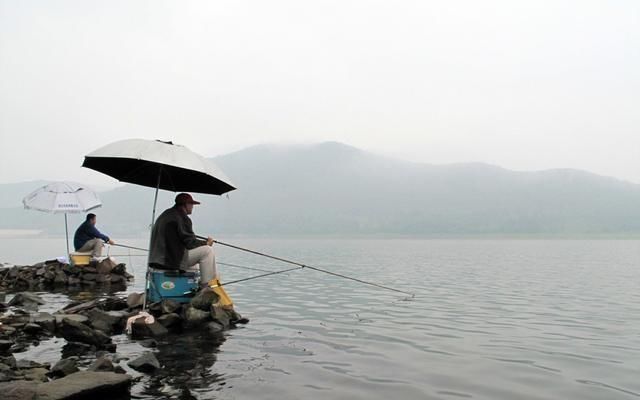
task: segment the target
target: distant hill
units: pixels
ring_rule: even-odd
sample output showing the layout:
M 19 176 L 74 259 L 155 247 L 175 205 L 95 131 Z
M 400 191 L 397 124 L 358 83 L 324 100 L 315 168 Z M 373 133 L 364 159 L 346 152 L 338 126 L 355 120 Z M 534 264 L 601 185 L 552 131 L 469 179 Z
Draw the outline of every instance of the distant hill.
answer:
M 200 233 L 268 235 L 378 235 L 616 235 L 632 235 L 640 233 L 640 185 L 577 170 L 562 169 L 531 172 L 517 172 L 481 163 L 438 165 L 412 163 L 383 157 L 335 142 L 306 146 L 259 145 L 213 159 L 239 187 L 226 197 L 193 195 L 203 200 L 192 218 Z M 104 206 L 96 211 L 101 229 L 114 234 L 143 232 L 150 223 L 154 189 L 128 185 L 101 194 Z M 0 229 L 18 228 L 33 229 L 48 220 L 39 213 L 14 209 L 0 209 Z M 162 192 L 159 200 L 158 213 L 172 204 L 174 193 Z M 58 217 L 45 229 L 58 230 Z

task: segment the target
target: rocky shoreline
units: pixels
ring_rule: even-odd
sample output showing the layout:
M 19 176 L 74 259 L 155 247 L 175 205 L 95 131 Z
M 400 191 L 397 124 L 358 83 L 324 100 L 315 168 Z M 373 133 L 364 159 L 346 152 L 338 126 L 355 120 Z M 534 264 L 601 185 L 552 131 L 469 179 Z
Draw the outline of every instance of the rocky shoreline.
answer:
M 99 263 L 80 267 L 53 261 L 49 261 L 30 266 L 13 266 L 0 269 L 0 391 L 5 399 L 95 399 L 107 395 L 112 399 L 129 398 L 129 388 L 133 381 L 147 375 L 159 380 L 170 375 L 162 372 L 163 366 L 152 351 L 144 352 L 133 359 L 118 353 L 113 337 L 126 334 L 142 346 L 152 348 L 189 333 L 210 337 L 212 342 L 221 342 L 224 331 L 249 322 L 231 307 L 220 306 L 218 295 L 208 288 L 196 292 L 189 303 L 182 304 L 172 300 L 166 300 L 148 305 L 146 313 L 141 313 L 145 294 L 131 293 L 127 296 L 108 296 L 85 301 L 73 301 L 61 309 L 52 313 L 37 311 L 46 302 L 35 292 L 87 290 L 103 287 L 120 286 L 124 289 L 133 276 L 127 273 L 125 264 L 117 264 L 108 258 Z M 17 358 L 13 356 L 52 338 L 61 338 L 60 359 L 53 364 Z M 136 371 L 140 374 L 136 378 L 126 371 Z

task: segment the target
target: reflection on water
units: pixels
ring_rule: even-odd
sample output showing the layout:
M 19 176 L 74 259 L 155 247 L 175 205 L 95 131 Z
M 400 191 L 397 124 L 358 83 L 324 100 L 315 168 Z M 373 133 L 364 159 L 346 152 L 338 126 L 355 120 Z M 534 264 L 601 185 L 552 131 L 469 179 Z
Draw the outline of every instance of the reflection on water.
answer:
M 287 240 L 237 239 L 239 245 L 415 293 L 413 299 L 306 269 L 227 287 L 240 313 L 252 320 L 248 325 L 213 338 L 190 334 L 175 335 L 150 350 L 122 335 L 114 338 L 119 356 L 132 359 L 145 351 L 154 351 L 164 368 L 150 377 L 127 369 L 125 359 L 119 363 L 138 379 L 132 389 L 133 397 L 179 399 L 392 399 L 453 399 L 466 398 L 500 400 L 515 399 L 635 399 L 640 397 L 640 262 L 640 241 L 538 240 Z M 278 271 L 282 265 L 217 246 L 218 261 Z M 53 363 L 60 359 L 61 339 L 56 338 L 19 356 Z M 244 278 L 255 272 L 221 265 L 223 282 Z M 59 309 L 70 298 L 49 292 L 43 311 Z M 47 244 L 12 242 L 10 252 L 17 254 L 23 249 L 47 249 Z M 144 267 L 135 265 L 136 282 L 126 291 L 141 291 L 144 284 Z M 71 295 L 76 301 L 92 295 L 80 292 Z M 144 239 L 130 245 L 144 247 Z
M 170 398 L 185 399 L 208 398 L 199 395 L 218 390 L 225 385 L 224 375 L 212 372 L 212 367 L 217 359 L 217 354 L 225 339 L 224 335 L 202 335 L 195 333 L 186 333 L 166 340 L 160 341 L 154 351 L 156 357 L 162 366 L 162 369 L 153 374 L 142 382 L 142 388 L 134 390 L 133 394 L 137 397 L 153 399 Z

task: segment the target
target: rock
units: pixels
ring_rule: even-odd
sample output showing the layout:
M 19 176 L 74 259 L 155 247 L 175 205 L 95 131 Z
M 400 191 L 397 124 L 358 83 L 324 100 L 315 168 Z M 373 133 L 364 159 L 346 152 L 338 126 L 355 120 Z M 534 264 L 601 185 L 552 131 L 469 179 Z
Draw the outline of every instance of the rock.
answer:
M 83 274 L 84 273 L 89 273 L 96 274 L 97 272 L 97 270 L 95 266 L 88 265 L 90 266 L 86 266 L 82 267 Z
M 29 400 L 38 399 L 37 386 L 31 382 L 21 381 L 13 381 L 11 382 L 6 382 L 0 383 L 0 392 L 2 395 L 3 400 Z
M 62 359 L 55 364 L 51 369 L 49 373 L 49 376 L 58 378 L 66 376 L 79 371 L 77 365 L 77 361 L 73 358 L 65 358 L 67 359 Z
M 208 312 L 200 310 L 190 306 L 186 309 L 185 314 L 185 323 L 189 326 L 198 325 L 210 319 L 210 315 Z
M 0 364 L 6 365 L 10 367 L 12 369 L 16 369 L 17 367 L 17 362 L 14 356 L 12 355 L 4 357 L 0 357 Z
M 231 325 L 231 318 L 230 314 L 227 309 L 225 309 L 221 306 L 211 305 L 211 315 L 214 321 L 218 322 L 224 326 L 227 330 Z
M 40 326 L 45 330 L 51 333 L 55 332 L 56 324 L 56 320 L 54 316 L 48 313 L 42 312 L 31 314 L 30 319 L 30 323 L 36 324 Z
M 182 319 L 179 315 L 175 313 L 165 314 L 156 319 L 158 322 L 170 331 L 177 331 L 181 329 L 182 325 Z
M 121 275 L 125 275 L 126 273 L 126 267 L 124 263 L 120 263 L 115 266 L 111 272 L 111 273 Z
M 16 361 L 16 368 L 21 369 L 43 368 L 49 368 L 49 364 L 47 363 L 42 364 L 35 361 L 25 359 L 21 359 Z
M 63 269 L 61 270 L 70 275 L 77 275 L 81 273 L 82 272 L 82 268 L 78 266 L 69 264 L 65 264 L 62 268 Z
M 111 283 L 111 275 L 109 274 L 97 274 L 95 279 L 96 283 Z
M 158 344 L 156 340 L 154 339 L 144 339 L 137 342 L 142 346 L 148 348 L 156 348 Z
M 63 308 L 64 313 L 67 314 L 73 314 L 77 313 L 81 311 L 88 310 L 95 308 L 98 304 L 98 300 L 90 300 L 92 301 L 84 302 L 77 302 L 69 305 Z
M 135 370 L 142 372 L 152 372 L 160 368 L 159 362 L 153 353 L 149 352 L 144 352 L 141 356 L 127 363 L 128 366 Z
M 37 295 L 33 293 L 27 292 L 18 293 L 9 301 L 8 306 L 26 306 L 35 304 L 36 305 L 42 305 L 46 303 Z
M 128 295 L 127 300 L 127 304 L 130 309 L 141 307 L 143 304 L 145 295 L 143 294 L 145 293 L 132 293 Z
M 97 264 L 96 268 L 96 272 L 99 274 L 110 274 L 112 270 L 116 267 L 116 263 L 114 262 L 112 258 L 108 257 L 103 260 Z
M 46 382 L 49 380 L 48 377 L 49 370 L 45 368 L 33 368 L 23 371 L 24 379 L 28 381 L 42 382 Z
M 104 301 L 103 307 L 105 311 L 117 311 L 124 310 L 128 308 L 128 305 L 126 299 L 115 297 L 111 298 L 109 298 Z
M 53 316 L 55 319 L 56 326 L 57 328 L 61 326 L 62 325 L 62 321 L 66 319 L 69 320 L 85 324 L 89 324 L 89 318 L 86 316 L 78 314 L 54 314 Z
M 89 371 L 100 372 L 113 372 L 115 368 L 112 362 L 108 357 L 102 356 L 97 359 L 89 366 L 87 370 Z
M 14 343 L 13 341 L 7 340 L 0 340 L 0 354 L 2 353 L 6 353 L 11 347 Z
M 111 343 L 111 338 L 102 332 L 90 328 L 86 325 L 68 318 L 64 318 L 61 324 L 60 333 L 66 340 L 71 341 L 85 343 L 94 345 L 99 348 L 104 347 L 107 343 Z
M 58 271 L 55 273 L 54 284 L 59 285 L 66 285 L 68 278 L 66 274 L 62 271 Z
M 0 325 L 0 334 L 2 334 L 4 336 L 11 336 L 15 334 L 16 333 L 16 329 L 12 327 L 4 325 Z
M 190 302 L 191 306 L 197 309 L 205 311 L 209 311 L 211 305 L 217 303 L 219 300 L 218 294 L 214 293 L 212 289 L 207 287 L 198 292 Z
M 96 281 L 98 274 L 94 273 L 83 273 L 81 277 L 82 280 L 85 281 Z
M 178 313 L 182 306 L 181 303 L 178 302 L 174 300 L 169 299 L 165 299 L 161 301 L 161 312 L 164 314 Z
M 68 285 L 73 286 L 80 285 L 82 281 L 81 278 L 80 278 L 76 276 L 69 276 L 67 281 Z
M 224 331 L 225 327 L 221 324 L 220 323 L 215 321 L 210 321 L 212 322 L 207 323 L 205 327 L 205 331 L 210 334 L 218 334 Z
M 118 374 L 126 374 L 127 372 L 124 368 L 118 365 L 117 364 L 114 368 L 114 372 Z
M 23 328 L 23 330 L 26 334 L 31 335 L 36 335 L 42 332 L 43 328 L 39 325 L 34 323 L 27 323 Z
M 120 333 L 124 328 L 126 322 L 127 314 L 116 311 L 106 312 L 96 308 L 89 311 L 88 315 L 91 324 L 94 328 L 107 334 Z
M 145 324 L 144 319 L 140 319 L 135 321 L 132 325 L 132 338 L 136 339 L 152 337 L 160 337 L 164 336 L 168 334 L 168 330 L 162 325 L 159 322 L 155 321 L 151 324 Z
M 95 351 L 96 350 L 96 346 L 84 343 L 76 342 L 68 342 L 64 345 L 63 345 L 61 354 L 63 358 L 66 358 L 78 356 L 82 356 Z
M 49 382 L 41 384 L 37 386 L 37 395 L 39 400 L 86 399 L 115 398 L 128 394 L 131 379 L 128 375 L 118 374 L 111 372 L 102 372 L 80 371 L 59 379 Z

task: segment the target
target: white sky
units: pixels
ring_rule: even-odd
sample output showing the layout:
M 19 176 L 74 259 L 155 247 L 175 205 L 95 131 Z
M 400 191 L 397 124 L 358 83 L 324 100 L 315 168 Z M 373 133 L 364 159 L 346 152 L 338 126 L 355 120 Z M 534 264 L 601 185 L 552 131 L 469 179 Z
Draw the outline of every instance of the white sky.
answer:
M 0 0 L 0 183 L 39 179 L 66 179 L 102 185 L 114 181 L 80 167 L 84 155 L 112 141 L 132 137 L 172 140 L 210 157 L 259 143 L 338 141 L 386 155 L 434 164 L 479 161 L 519 170 L 576 168 L 640 183 L 640 1 L 566 1 L 398 1 L 348 0 L 311 2 L 295 0 L 251 1 L 64 1 Z

